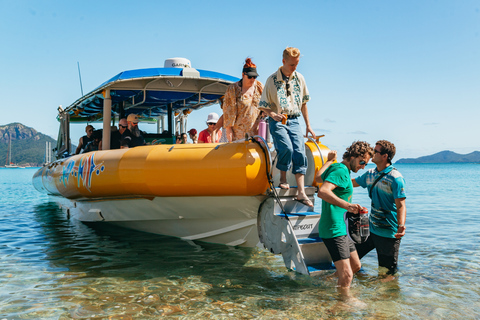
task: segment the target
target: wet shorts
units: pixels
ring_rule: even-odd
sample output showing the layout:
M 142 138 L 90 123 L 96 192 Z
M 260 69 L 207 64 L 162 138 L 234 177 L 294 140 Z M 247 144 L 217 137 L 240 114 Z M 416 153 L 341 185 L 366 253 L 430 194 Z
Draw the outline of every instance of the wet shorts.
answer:
M 387 274 L 395 274 L 397 270 L 398 256 L 401 239 L 391 238 L 387 238 L 376 235 L 371 233 L 367 241 L 361 244 L 357 244 L 356 248 L 360 259 L 373 249 L 376 249 L 377 253 L 378 261 L 379 266 L 385 267 L 389 270 Z
M 334 263 L 335 262 L 340 260 L 349 259 L 350 257 L 350 253 L 356 250 L 355 246 L 352 240 L 346 235 L 332 238 L 322 238 L 323 241 Z

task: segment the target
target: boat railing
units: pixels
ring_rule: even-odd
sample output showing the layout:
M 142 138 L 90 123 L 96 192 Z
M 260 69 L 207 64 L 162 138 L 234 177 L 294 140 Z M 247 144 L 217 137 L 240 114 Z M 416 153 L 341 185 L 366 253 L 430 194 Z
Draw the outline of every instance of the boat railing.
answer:
M 284 215 L 286 220 L 290 220 L 289 219 L 282 203 L 275 187 L 273 183 L 273 162 L 272 158 L 271 151 L 265 139 L 261 135 L 257 135 L 250 138 L 250 140 L 256 143 L 261 147 L 265 154 L 265 157 L 269 159 L 267 162 L 269 166 L 266 171 L 267 177 L 270 187 L 270 192 L 273 196 L 275 200 L 278 204 L 281 211 Z M 263 147 L 262 145 L 263 142 Z
M 318 149 L 319 153 L 322 163 L 322 165 L 326 163 L 325 162 L 320 148 L 318 144 L 317 143 L 319 138 L 323 137 L 325 135 L 320 135 L 322 136 L 319 136 L 315 139 L 311 138 L 313 137 L 307 136 L 306 138 L 315 144 L 316 148 Z
M 268 165 L 267 171 L 269 174 L 269 179 L 272 175 L 273 171 L 273 163 L 271 151 L 269 146 L 265 139 L 261 136 L 260 135 L 256 135 L 252 137 L 251 138 L 251 139 L 256 141 L 258 144 L 260 140 L 263 143 L 264 147 L 264 151 Z

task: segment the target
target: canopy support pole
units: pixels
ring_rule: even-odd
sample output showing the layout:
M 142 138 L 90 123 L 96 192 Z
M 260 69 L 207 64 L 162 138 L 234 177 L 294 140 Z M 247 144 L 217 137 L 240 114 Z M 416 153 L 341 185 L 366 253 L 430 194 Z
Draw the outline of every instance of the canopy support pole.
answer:
M 174 123 L 173 104 L 172 103 L 168 104 L 168 108 L 167 112 L 168 118 L 167 123 L 168 121 L 168 133 L 173 136 L 174 124 Z
M 102 150 L 110 150 L 111 125 L 111 105 L 112 103 L 110 93 L 110 89 L 106 89 L 104 90 L 103 113 L 103 129 L 102 146 Z

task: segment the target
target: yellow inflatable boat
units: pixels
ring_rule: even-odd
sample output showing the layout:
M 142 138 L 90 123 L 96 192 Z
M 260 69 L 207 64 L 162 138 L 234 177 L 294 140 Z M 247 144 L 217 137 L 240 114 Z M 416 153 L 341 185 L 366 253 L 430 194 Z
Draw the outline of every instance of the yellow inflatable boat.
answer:
M 254 247 L 259 244 L 259 213 L 263 204 L 277 192 L 273 186 L 278 185 L 279 173 L 274 167 L 275 152 L 271 145 L 259 137 L 234 143 L 216 144 L 173 144 L 174 129 L 177 124 L 185 131 L 184 120 L 195 110 L 218 102 L 225 92 L 227 86 L 238 79 L 224 74 L 191 68 L 188 59 L 171 67 L 126 71 L 112 78 L 65 109 L 58 107 L 60 128 L 57 150 L 57 160 L 44 166 L 34 174 L 33 183 L 36 189 L 52 196 L 70 217 L 87 222 L 106 222 L 133 229 L 178 237 L 188 240 L 199 240 L 222 244 Z M 158 132 L 148 136 L 163 144 L 148 145 L 127 149 L 109 150 L 111 125 L 131 112 L 139 115 L 140 119 L 158 122 Z M 71 156 L 69 126 L 73 122 L 103 122 L 103 150 Z M 305 180 L 306 185 L 310 185 L 310 198 L 313 202 L 315 168 L 321 167 L 329 149 L 317 141 L 308 140 L 305 145 L 309 164 Z M 288 174 L 289 185 L 295 185 L 294 175 Z M 281 196 L 294 198 L 291 194 L 284 192 Z

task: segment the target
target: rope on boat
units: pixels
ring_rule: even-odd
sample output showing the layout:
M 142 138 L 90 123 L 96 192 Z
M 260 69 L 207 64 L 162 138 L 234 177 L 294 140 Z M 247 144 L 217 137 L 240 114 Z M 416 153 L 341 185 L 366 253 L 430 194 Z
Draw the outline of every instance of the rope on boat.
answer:
M 276 200 L 280 208 L 286 219 L 286 220 L 290 220 L 289 219 L 281 201 L 274 185 L 273 178 L 269 169 L 269 165 L 266 165 L 266 172 L 267 178 L 275 200 Z M 259 145 L 259 146 L 262 150 L 268 163 L 270 163 L 270 158 L 269 153 L 267 154 L 266 146 L 267 147 L 268 146 L 266 142 L 263 137 L 259 136 L 253 136 L 255 137 L 251 137 L 247 140 L 249 140 Z M 258 138 L 262 140 L 264 144 L 264 146 L 256 139 L 254 138 Z

